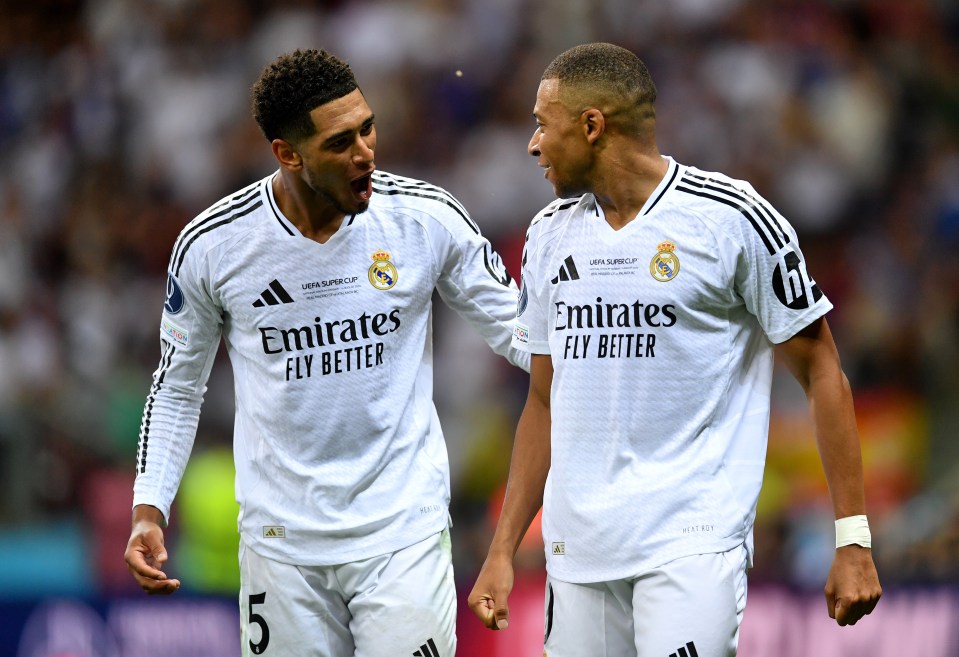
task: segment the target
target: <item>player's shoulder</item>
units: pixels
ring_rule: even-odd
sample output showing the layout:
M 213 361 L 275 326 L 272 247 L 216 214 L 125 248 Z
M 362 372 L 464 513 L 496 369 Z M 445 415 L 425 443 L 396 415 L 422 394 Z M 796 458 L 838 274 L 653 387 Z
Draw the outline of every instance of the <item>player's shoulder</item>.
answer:
M 465 208 L 454 195 L 445 189 L 429 182 L 384 171 L 377 170 L 373 172 L 372 181 L 375 207 L 402 212 L 421 222 L 438 222 L 450 228 L 458 227 L 467 229 L 478 234 L 480 230 Z
M 717 172 L 704 171 L 694 167 L 685 167 L 676 188 L 676 202 L 683 211 L 695 214 L 705 223 L 724 233 L 759 235 L 772 254 L 775 248 L 790 240 L 792 230 L 788 223 L 769 201 L 759 194 L 749 182 Z
M 250 214 L 264 204 L 264 192 L 274 173 L 223 197 L 202 211 L 185 227 L 185 231 L 198 224 L 205 224 L 216 223 L 225 227 Z
M 267 186 L 273 174 L 272 174 L 220 199 L 195 216 L 181 231 L 174 244 L 170 265 L 173 270 L 178 270 L 189 252 L 195 253 L 209 250 L 216 245 L 221 244 L 249 231 L 259 220 L 258 213 L 262 211 L 268 201 Z
M 532 220 L 528 232 L 528 236 L 543 236 L 561 229 L 582 205 L 592 202 L 592 195 L 586 194 L 576 197 L 555 199 L 536 214 Z
M 586 194 L 582 196 L 556 199 L 550 203 L 534 216 L 526 232 L 524 248 L 524 264 L 531 258 L 540 261 L 548 259 L 564 230 L 574 215 L 580 207 L 594 202 L 591 194 Z
M 701 170 L 695 167 L 684 166 L 675 188 L 680 202 L 687 207 L 704 211 L 713 216 L 741 218 L 744 213 L 752 210 L 761 204 L 766 206 L 762 209 L 770 209 L 768 202 L 760 196 L 749 182 L 729 176 L 721 172 Z

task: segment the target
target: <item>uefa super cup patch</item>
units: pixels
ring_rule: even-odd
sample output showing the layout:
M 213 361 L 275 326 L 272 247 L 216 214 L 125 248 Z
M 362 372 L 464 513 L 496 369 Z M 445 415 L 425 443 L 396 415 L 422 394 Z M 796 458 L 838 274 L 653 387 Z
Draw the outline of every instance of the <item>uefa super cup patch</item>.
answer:
M 368 270 L 368 277 L 371 284 L 376 288 L 382 290 L 386 290 L 392 288 L 396 283 L 398 279 L 398 271 L 391 261 L 391 255 L 388 251 L 382 250 L 378 250 L 372 254 L 373 263 Z
M 667 282 L 675 278 L 678 274 L 680 269 L 680 265 L 678 257 L 674 252 L 677 247 L 673 242 L 667 240 L 660 243 L 657 247 L 657 252 L 653 257 L 650 263 L 649 270 L 654 279 L 663 282 Z
M 188 332 L 175 324 L 164 316 L 161 321 L 161 333 L 178 344 L 183 346 L 187 346 L 189 341 L 189 336 Z

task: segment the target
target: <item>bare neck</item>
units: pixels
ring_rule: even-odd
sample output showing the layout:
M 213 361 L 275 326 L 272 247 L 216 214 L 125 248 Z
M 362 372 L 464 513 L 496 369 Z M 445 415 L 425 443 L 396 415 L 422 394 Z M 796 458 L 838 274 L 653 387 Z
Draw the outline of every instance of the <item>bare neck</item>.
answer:
M 308 187 L 299 179 L 281 169 L 279 174 L 272 179 L 273 192 L 280 210 L 284 215 L 304 236 L 321 244 L 325 243 L 339 230 L 345 215 Z
M 628 151 L 623 155 L 610 156 L 601 165 L 592 191 L 603 210 L 607 221 L 614 230 L 620 230 L 635 218 L 665 176 L 668 169 L 668 162 L 656 149 L 646 152 Z

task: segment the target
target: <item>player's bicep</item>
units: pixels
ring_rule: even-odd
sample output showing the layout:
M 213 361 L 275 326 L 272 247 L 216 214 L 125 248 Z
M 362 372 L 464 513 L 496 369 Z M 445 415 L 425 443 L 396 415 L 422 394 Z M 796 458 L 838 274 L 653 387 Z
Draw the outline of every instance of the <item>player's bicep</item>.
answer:
M 550 396 L 553 374 L 553 367 L 551 355 L 533 354 L 531 358 L 530 383 L 527 403 L 536 405 L 546 410 L 550 409 Z

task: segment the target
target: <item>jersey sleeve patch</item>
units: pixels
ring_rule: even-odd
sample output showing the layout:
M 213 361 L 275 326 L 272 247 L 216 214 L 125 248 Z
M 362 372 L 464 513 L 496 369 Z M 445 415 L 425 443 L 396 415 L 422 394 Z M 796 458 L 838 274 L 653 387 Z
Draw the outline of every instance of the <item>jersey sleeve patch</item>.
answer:
M 529 328 L 525 325 L 515 321 L 513 328 L 513 337 L 515 341 L 524 344 L 529 344 Z
M 174 323 L 164 316 L 161 321 L 161 337 L 166 338 L 182 346 L 188 346 L 189 342 L 189 333 L 184 329 Z

